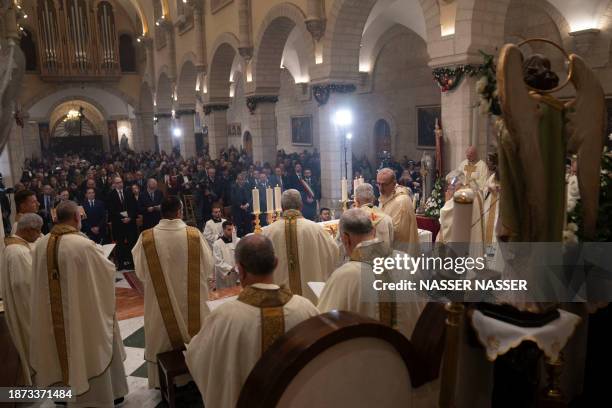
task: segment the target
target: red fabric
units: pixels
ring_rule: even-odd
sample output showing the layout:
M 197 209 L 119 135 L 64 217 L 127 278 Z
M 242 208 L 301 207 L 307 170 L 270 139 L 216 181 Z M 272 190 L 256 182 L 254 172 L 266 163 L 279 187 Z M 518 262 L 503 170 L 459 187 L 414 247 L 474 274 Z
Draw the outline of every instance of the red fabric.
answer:
M 432 232 L 432 242 L 435 243 L 437 235 L 440 229 L 440 225 L 438 219 L 422 216 L 417 215 L 417 225 L 419 229 L 427 230 Z

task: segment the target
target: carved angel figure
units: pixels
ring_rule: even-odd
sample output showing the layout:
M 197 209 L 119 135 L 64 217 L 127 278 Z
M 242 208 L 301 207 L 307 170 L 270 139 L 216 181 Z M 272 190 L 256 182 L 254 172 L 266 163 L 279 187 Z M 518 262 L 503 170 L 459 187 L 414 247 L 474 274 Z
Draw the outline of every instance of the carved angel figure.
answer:
M 568 83 L 557 86 L 558 78 L 551 69 L 549 61 L 543 55 L 535 55 L 526 60 L 517 45 L 507 43 L 501 50 L 497 67 L 498 90 L 505 130 L 500 132 L 498 146 L 500 181 L 503 193 L 500 198 L 500 240 L 522 242 L 561 242 L 565 220 L 565 159 L 568 154 L 577 154 L 579 186 L 584 205 L 584 217 L 585 235 L 589 236 L 594 233 L 598 206 L 600 161 L 604 141 L 606 109 L 603 90 L 597 78 L 581 57 L 574 54 L 567 56 L 570 66 L 568 81 L 572 83 L 577 95 L 569 102 L 563 102 L 550 94 Z

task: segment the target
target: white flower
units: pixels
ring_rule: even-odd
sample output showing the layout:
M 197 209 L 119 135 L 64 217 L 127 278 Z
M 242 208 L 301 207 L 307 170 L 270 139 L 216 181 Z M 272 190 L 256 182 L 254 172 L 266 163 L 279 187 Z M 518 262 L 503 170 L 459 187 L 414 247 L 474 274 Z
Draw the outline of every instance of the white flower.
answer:
M 569 230 L 564 230 L 563 233 L 563 242 L 566 244 L 576 244 L 578 243 L 578 239 L 574 232 Z
M 483 93 L 485 90 L 488 84 L 488 79 L 486 76 L 482 76 L 477 82 L 476 85 L 476 89 L 479 94 Z
M 567 224 L 567 230 L 569 231 L 576 232 L 578 231 L 578 227 L 576 223 L 571 222 Z
M 487 99 L 481 99 L 480 104 L 480 108 L 479 110 L 482 115 L 489 113 L 491 105 L 491 101 Z

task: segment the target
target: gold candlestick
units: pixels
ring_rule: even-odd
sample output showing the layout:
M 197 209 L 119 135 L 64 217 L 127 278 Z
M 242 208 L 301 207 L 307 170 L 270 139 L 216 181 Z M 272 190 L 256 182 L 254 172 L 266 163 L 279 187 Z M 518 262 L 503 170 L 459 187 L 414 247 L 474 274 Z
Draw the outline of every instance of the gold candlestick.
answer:
M 254 211 L 253 215 L 255 215 L 255 231 L 253 231 L 257 234 L 260 234 L 262 231 L 262 229 L 260 225 L 260 212 L 255 213 Z
M 272 211 L 270 212 L 266 212 L 267 220 L 268 225 L 269 225 L 276 221 L 275 217 L 275 213 Z

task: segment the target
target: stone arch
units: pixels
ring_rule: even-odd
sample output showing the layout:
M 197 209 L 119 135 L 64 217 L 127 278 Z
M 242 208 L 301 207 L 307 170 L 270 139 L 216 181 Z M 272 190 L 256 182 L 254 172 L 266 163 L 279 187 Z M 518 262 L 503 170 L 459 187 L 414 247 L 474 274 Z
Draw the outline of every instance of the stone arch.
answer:
M 229 99 L 230 85 L 230 79 L 231 71 L 234 60 L 238 54 L 238 40 L 232 33 L 223 33 L 217 39 L 212 49 L 212 53 L 209 59 L 210 63 L 209 73 L 207 77 L 207 99 L 209 103 L 227 103 Z
M 412 48 L 421 44 L 417 44 L 420 40 L 423 44 L 425 41 L 419 35 L 412 30 L 402 25 L 396 24 L 389 29 L 379 37 L 372 51 L 372 59 L 373 63 L 371 72 L 374 73 L 379 59 L 380 54 L 386 45 L 390 43 L 395 37 L 402 35 L 410 35 L 410 43 L 405 44 L 407 48 Z M 427 60 L 429 60 L 429 55 L 427 55 Z
M 47 111 L 46 117 L 51 119 L 54 112 L 61 106 L 68 103 L 73 102 L 77 102 L 82 101 L 92 106 L 103 119 L 108 119 L 109 115 L 103 106 L 94 99 L 84 95 L 78 96 L 69 96 L 63 97 L 54 102 Z
M 196 101 L 196 86 L 198 74 L 198 70 L 192 60 L 188 59 L 181 66 L 176 92 L 177 94 L 177 99 L 179 107 L 194 108 Z
M 22 111 L 28 111 L 39 101 L 49 96 L 62 91 L 74 91 L 74 95 L 82 95 L 82 89 L 78 86 L 73 85 L 69 86 L 57 86 L 46 89 L 27 100 L 22 103 Z M 138 106 L 137 102 L 134 98 L 114 87 L 102 84 L 88 83 L 87 87 L 102 90 L 120 99 L 132 107 Z
M 306 48 L 296 50 L 301 68 L 314 62 L 314 54 L 313 41 L 304 24 L 305 15 L 299 7 L 289 3 L 282 3 L 271 8 L 262 22 L 255 45 L 255 53 L 253 61 L 253 80 L 255 84 L 255 93 L 260 89 L 264 93 L 277 92 L 280 87 L 280 66 L 287 40 L 294 29 L 298 30 L 298 34 Z
M 365 25 L 370 14 L 377 0 L 334 0 L 329 15 L 326 32 L 323 42 L 322 56 L 326 75 L 332 79 L 343 80 L 359 80 L 359 58 L 362 38 Z M 423 12 L 427 36 L 427 42 L 430 43 L 440 38 L 440 15 L 437 0 L 418 0 Z
M 157 112 L 164 113 L 169 113 L 173 108 L 173 97 L 172 84 L 166 72 L 162 72 L 159 77 L 156 88 L 157 90 L 155 97 Z

